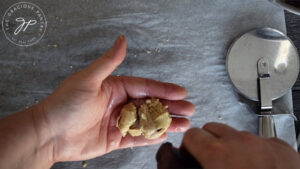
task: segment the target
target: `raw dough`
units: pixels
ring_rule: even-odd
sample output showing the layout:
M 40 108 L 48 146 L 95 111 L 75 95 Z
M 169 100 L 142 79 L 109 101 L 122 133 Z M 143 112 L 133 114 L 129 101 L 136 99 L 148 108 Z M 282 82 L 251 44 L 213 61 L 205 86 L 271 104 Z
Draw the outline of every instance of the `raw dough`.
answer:
M 119 128 L 122 135 L 124 138 L 128 132 L 132 136 L 138 136 L 142 135 L 148 139 L 154 139 L 159 137 L 167 130 L 171 123 L 172 119 L 167 109 L 169 106 L 165 106 L 157 99 L 152 98 L 151 100 L 149 99 L 138 109 L 138 113 L 136 112 L 136 108 L 134 104 L 130 103 L 126 105 L 122 108 L 121 112 L 117 120 L 117 127 Z
M 130 127 L 134 125 L 137 119 L 136 107 L 133 103 L 129 103 L 122 107 L 121 112 L 117 120 L 117 124 L 116 125 L 120 130 L 121 133 L 123 137 L 125 137 Z

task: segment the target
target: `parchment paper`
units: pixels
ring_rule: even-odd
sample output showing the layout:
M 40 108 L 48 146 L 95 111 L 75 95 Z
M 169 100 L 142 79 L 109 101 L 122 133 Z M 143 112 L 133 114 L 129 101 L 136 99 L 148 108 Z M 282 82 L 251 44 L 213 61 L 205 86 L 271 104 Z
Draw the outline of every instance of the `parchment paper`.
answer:
M 136 76 L 180 84 L 188 89 L 189 95 L 187 99 L 196 105 L 196 114 L 190 118 L 192 127 L 200 127 L 211 120 L 228 124 L 239 130 L 245 130 L 255 133 L 257 132 L 257 117 L 246 102 L 236 93 L 227 76 L 225 64 L 225 59 L 228 48 L 235 38 L 252 29 L 262 27 L 272 27 L 285 32 L 285 24 L 283 11 L 266 0 L 154 0 L 69 0 L 65 1 L 57 0 L 31 0 L 44 11 L 48 21 L 48 27 L 44 38 L 37 44 L 31 47 L 19 47 L 8 42 L 3 33 L 0 33 L 0 115 L 3 117 L 31 105 L 44 98 L 53 91 L 62 80 L 71 73 L 84 67 L 106 51 L 113 43 L 118 34 L 125 34 L 128 44 L 128 52 L 125 60 L 122 64 L 113 74 L 117 75 Z M 143 147 L 115 151 L 101 157 L 87 161 L 89 168 L 113 169 L 118 168 L 126 169 L 137 168 L 149 169 L 156 168 L 155 155 L 159 145 Z M 295 146 L 295 135 L 293 118 L 286 115 L 282 115 L 276 118 L 278 135 L 289 143 Z M 280 110 L 287 113 L 292 113 L 291 93 L 287 93 L 282 102 L 276 103 L 275 111 Z M 55 164 L 52 169 L 70 169 L 81 168 L 81 161 Z M 1 0 L 0 5 L 1 17 L 7 8 L 17 1 L 13 0 Z M 182 134 L 169 134 L 168 140 L 178 147 L 182 138 Z

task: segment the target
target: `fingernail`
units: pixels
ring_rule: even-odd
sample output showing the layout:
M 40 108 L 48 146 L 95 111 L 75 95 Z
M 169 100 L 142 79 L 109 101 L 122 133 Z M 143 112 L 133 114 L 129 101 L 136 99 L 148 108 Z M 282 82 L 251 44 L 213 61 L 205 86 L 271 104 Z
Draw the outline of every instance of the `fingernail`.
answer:
M 121 40 L 121 41 L 125 39 L 125 36 L 123 35 L 119 35 L 119 36 Z
M 116 40 L 114 46 L 115 47 L 119 46 L 122 41 L 123 39 L 124 41 L 124 36 L 123 35 L 119 35 Z
M 120 42 L 120 34 L 115 41 L 114 46 L 114 47 L 118 46 L 118 45 Z

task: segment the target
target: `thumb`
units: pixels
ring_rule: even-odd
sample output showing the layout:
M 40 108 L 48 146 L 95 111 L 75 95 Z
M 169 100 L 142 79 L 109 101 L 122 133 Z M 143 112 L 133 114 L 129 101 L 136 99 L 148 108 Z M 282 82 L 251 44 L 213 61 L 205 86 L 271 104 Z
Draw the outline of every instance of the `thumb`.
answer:
M 115 70 L 117 66 L 121 64 L 125 57 L 126 53 L 126 40 L 124 36 L 123 35 L 119 35 L 117 39 L 115 40 L 114 45 L 111 49 L 109 49 L 106 53 L 89 65 L 89 66 L 82 70 L 82 73 L 84 73 L 85 77 L 99 84 Z

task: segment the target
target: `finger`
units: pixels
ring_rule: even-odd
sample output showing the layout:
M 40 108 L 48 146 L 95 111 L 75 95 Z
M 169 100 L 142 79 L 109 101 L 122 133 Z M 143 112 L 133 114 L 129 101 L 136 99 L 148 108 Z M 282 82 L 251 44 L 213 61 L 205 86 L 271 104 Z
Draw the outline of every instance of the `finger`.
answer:
M 225 125 L 220 123 L 210 122 L 212 123 L 208 123 L 203 126 L 203 129 L 209 132 L 217 137 L 221 137 L 237 135 L 238 133 L 238 131 L 227 125 Z
M 282 140 L 277 138 L 262 138 L 265 139 L 272 143 L 281 145 L 285 146 L 289 146 L 289 144 Z
M 195 110 L 195 106 L 190 102 L 182 100 L 170 101 L 172 100 L 161 100 L 163 104 L 168 106 L 168 110 L 171 114 L 181 116 L 190 116 L 194 114 Z
M 292 154 L 292 153 L 296 155 L 293 157 L 299 157 L 299 154 L 294 150 L 292 146 L 291 146 L 286 142 L 280 139 L 276 138 L 272 138 L 266 139 L 268 138 L 262 138 L 268 141 L 266 142 L 269 143 L 270 146 L 274 148 L 271 149 L 275 152 L 273 153 L 280 154 Z
M 142 136 L 134 137 L 133 137 L 128 134 L 123 138 L 122 139 L 120 143 L 119 148 L 126 148 L 131 147 L 144 146 L 156 144 L 163 142 L 167 137 L 166 133 L 160 137 L 156 139 L 147 139 Z
M 182 145 L 180 146 L 184 148 L 194 157 L 195 157 L 198 162 L 202 163 L 203 161 L 208 159 L 207 154 L 205 151 L 210 145 L 214 143 L 218 143 L 217 138 L 210 133 L 202 129 L 198 128 L 192 128 L 186 132 L 183 138 Z
M 195 111 L 195 109 L 194 105 L 190 102 L 182 100 L 177 100 L 171 101 L 173 100 L 168 100 L 160 99 L 163 105 L 168 106 L 168 112 L 169 110 L 170 114 L 180 116 L 188 116 L 192 115 Z M 133 99 L 129 101 L 132 102 L 138 107 L 143 104 L 144 104 L 146 99 Z
M 136 98 L 155 97 L 170 100 L 180 100 L 184 99 L 187 95 L 187 90 L 186 92 L 185 88 L 179 86 L 171 83 L 160 82 L 153 80 L 143 78 L 133 77 L 120 77 L 123 83 L 123 86 L 128 96 L 132 98 Z
M 190 124 L 190 123 L 188 119 L 184 118 L 182 118 L 172 117 L 172 121 L 168 129 L 167 128 L 167 132 L 183 132 L 187 130 L 188 128 L 189 130 Z
M 120 34 L 116 40 L 115 39 L 114 46 L 110 49 L 102 56 L 96 60 L 87 67 L 81 71 L 80 72 L 84 74 L 85 77 L 94 82 L 99 86 L 100 83 L 115 70 L 117 66 L 121 64 L 125 57 L 126 53 L 126 41 L 124 36 Z

